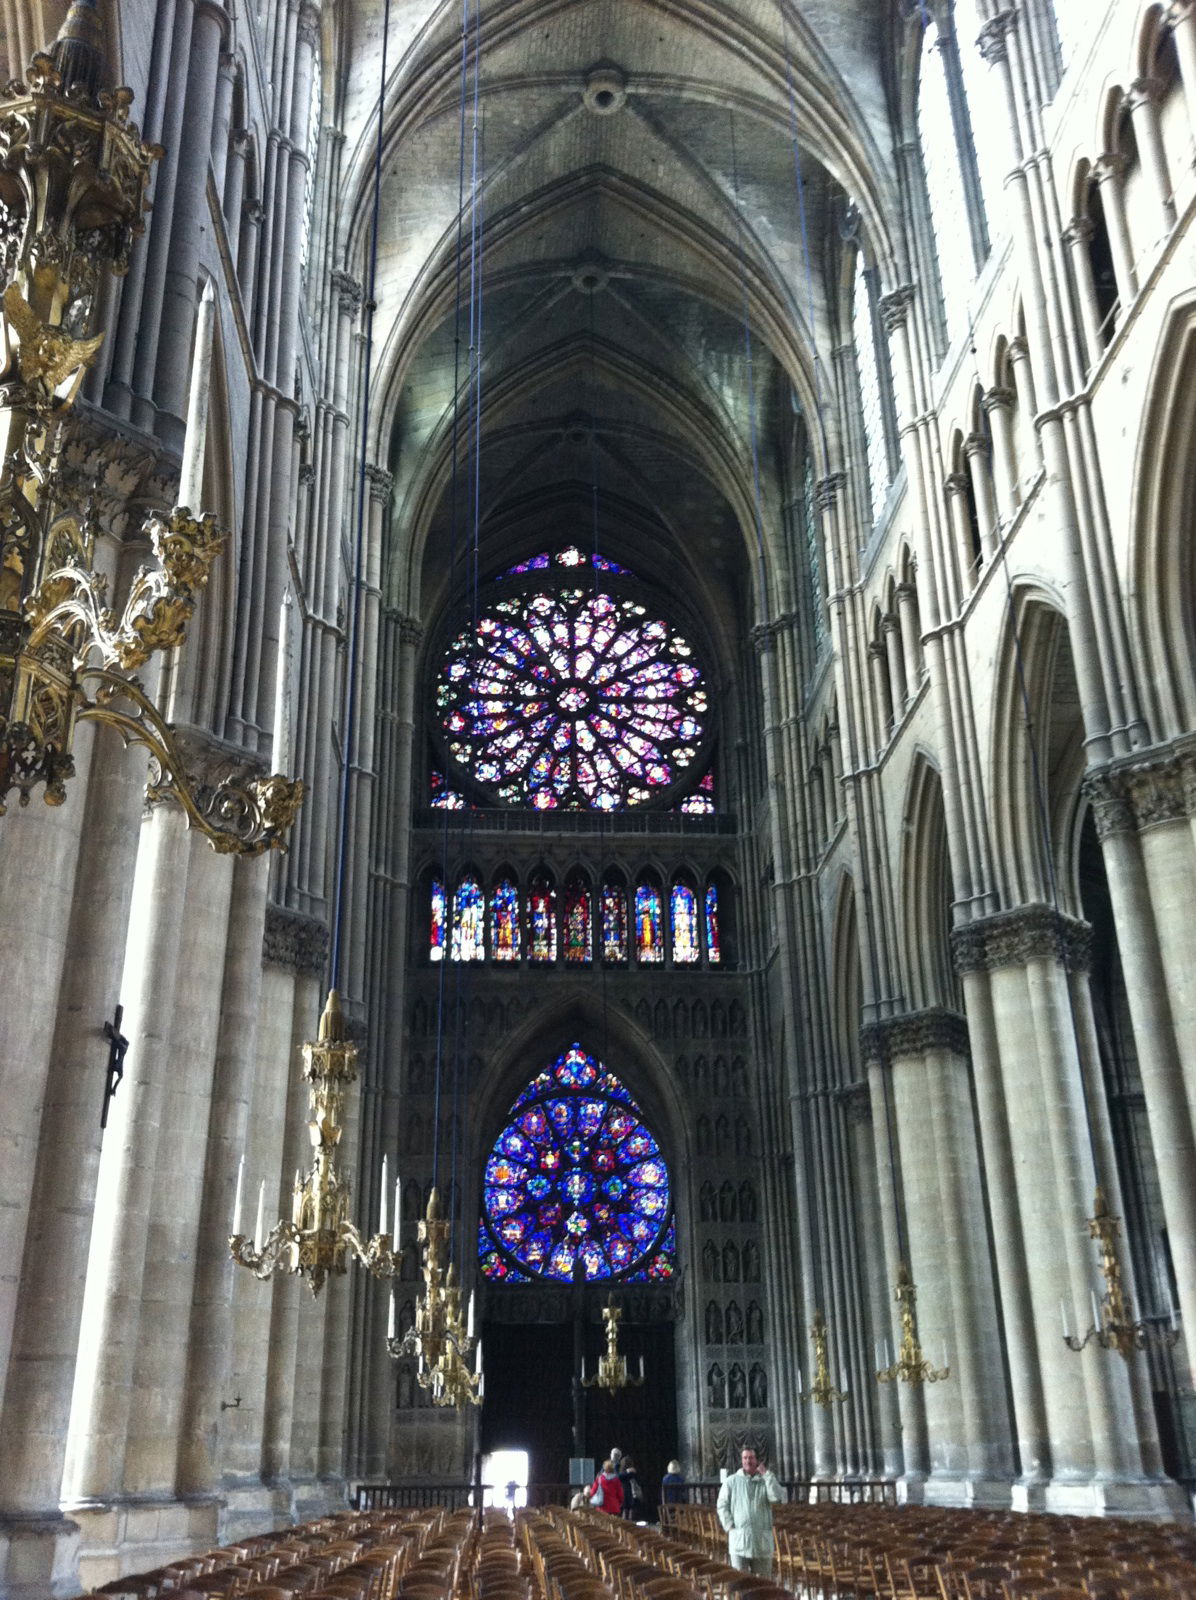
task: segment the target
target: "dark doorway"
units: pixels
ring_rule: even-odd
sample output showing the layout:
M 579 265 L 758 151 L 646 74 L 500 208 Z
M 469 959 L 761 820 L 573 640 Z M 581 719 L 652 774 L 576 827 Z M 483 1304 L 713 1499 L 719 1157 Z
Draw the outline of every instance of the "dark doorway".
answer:
M 483 1327 L 485 1398 L 481 1419 L 481 1449 L 484 1455 L 502 1449 L 525 1449 L 529 1456 L 529 1481 L 534 1484 L 566 1484 L 569 1459 L 573 1452 L 573 1329 L 570 1323 L 524 1325 L 486 1322 Z M 674 1335 L 672 1324 L 623 1325 L 621 1343 L 634 1373 L 643 1354 L 645 1377 L 643 1386 L 610 1394 L 595 1387 L 584 1391 L 585 1448 L 580 1453 L 593 1457 L 598 1465 L 615 1444 L 635 1460 L 650 1514 L 654 1514 L 662 1475 L 669 1459 L 678 1453 Z M 586 1369 L 593 1374 L 604 1342 L 598 1321 L 585 1328 Z

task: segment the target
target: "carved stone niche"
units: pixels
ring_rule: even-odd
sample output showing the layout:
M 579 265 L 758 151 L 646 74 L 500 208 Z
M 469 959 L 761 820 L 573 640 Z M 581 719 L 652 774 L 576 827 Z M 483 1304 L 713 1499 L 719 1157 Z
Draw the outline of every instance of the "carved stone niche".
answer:
M 263 939 L 263 961 L 290 968 L 299 974 L 318 978 L 323 975 L 327 959 L 329 939 L 327 926 L 323 921 L 300 912 L 270 904 L 267 906 Z

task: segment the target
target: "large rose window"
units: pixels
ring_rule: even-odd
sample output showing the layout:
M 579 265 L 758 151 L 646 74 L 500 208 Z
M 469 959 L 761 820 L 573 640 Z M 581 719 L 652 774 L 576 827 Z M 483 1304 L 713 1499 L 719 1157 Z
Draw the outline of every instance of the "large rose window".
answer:
M 512 1108 L 509 1120 L 494 1146 L 485 1169 L 478 1255 L 487 1278 L 518 1282 L 534 1276 L 571 1281 L 579 1269 L 583 1278 L 660 1278 L 672 1275 L 675 1255 L 669 1175 L 657 1143 L 622 1082 L 575 1044 L 529 1085 Z
M 687 638 L 635 599 L 589 587 L 562 587 L 498 597 L 452 639 L 443 663 L 437 699 L 439 721 L 450 758 L 497 801 L 514 806 L 612 810 L 646 804 L 678 786 L 699 756 L 706 730 L 708 698 L 703 676 Z

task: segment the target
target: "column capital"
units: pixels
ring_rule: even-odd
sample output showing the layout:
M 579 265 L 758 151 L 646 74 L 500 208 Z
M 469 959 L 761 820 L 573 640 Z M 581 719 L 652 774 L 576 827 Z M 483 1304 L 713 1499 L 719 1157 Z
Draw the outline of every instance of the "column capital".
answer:
M 340 311 L 351 317 L 357 317 L 364 298 L 364 290 L 362 284 L 345 271 L 335 270 L 330 274 L 330 282 L 339 299 Z
M 423 638 L 424 630 L 422 623 L 412 615 L 403 614 L 398 617 L 398 627 L 400 642 L 405 645 L 417 647 Z
M 895 595 L 899 603 L 903 601 L 909 602 L 916 601 L 917 597 L 916 584 L 911 581 L 906 581 L 896 586 Z
M 320 978 L 323 974 L 328 955 L 329 935 L 326 923 L 315 917 L 270 903 L 266 907 L 261 959 L 268 963 L 288 967 L 301 974 Z
M 1169 744 L 1144 755 L 1139 754 L 1091 771 L 1085 777 L 1082 789 L 1092 805 L 1099 838 L 1121 833 L 1138 831 L 1196 816 L 1196 740 L 1179 745 Z
M 1010 387 L 997 385 L 984 392 L 981 398 L 981 405 L 986 414 L 992 415 L 993 411 L 1011 409 L 1016 402 L 1016 391 Z
M 970 1054 L 966 1020 L 957 1013 L 942 1007 L 932 1007 L 866 1025 L 860 1032 L 861 1055 L 867 1063 L 885 1066 L 899 1058 L 922 1056 L 931 1052 L 946 1052 L 966 1058 Z
M 365 475 L 369 484 L 370 499 L 384 504 L 388 502 L 393 491 L 394 483 L 393 475 L 386 469 L 376 464 L 368 464 L 365 469 Z
M 966 494 L 970 486 L 967 477 L 961 473 L 951 473 L 944 480 L 944 490 L 950 496 Z
M 900 628 L 899 618 L 892 613 L 886 613 L 881 618 L 880 625 L 883 633 L 888 634 L 898 632 Z
M 969 459 L 978 458 L 988 458 L 991 453 L 991 446 L 986 436 L 976 431 L 967 435 L 963 442 L 964 453 Z
M 905 324 L 915 293 L 913 284 L 904 284 L 881 297 L 878 303 L 878 308 L 882 323 L 887 335 L 891 335 Z
M 1159 79 L 1151 76 L 1142 76 L 1132 81 L 1125 92 L 1124 103 L 1131 113 L 1143 106 L 1157 103 L 1161 95 L 1162 85 Z
M 867 654 L 871 660 L 879 662 L 883 664 L 887 661 L 887 654 L 884 645 L 879 640 L 875 640 L 870 641 L 867 647 Z
M 961 973 L 1024 965 L 1035 959 L 1054 959 L 1070 971 L 1087 971 L 1091 962 L 1092 929 L 1088 923 L 1056 911 L 1046 904 L 1034 903 L 996 914 L 955 929 L 951 932 L 951 944 L 956 970 Z
M 758 654 L 762 656 L 775 652 L 778 629 L 776 623 L 768 622 L 753 626 L 749 635 L 752 644 Z
M 320 15 L 318 7 L 310 3 L 303 3 L 298 6 L 298 16 L 297 35 L 299 42 L 307 46 L 314 52 L 318 52 L 320 41 Z
M 1169 0 L 1164 9 L 1164 22 L 1173 29 L 1191 21 L 1196 12 L 1196 0 Z
M 982 58 L 990 65 L 1006 60 L 1008 52 L 1008 35 L 1016 28 L 1018 19 L 1016 8 L 1009 8 L 998 13 L 983 25 L 977 37 L 977 45 Z
M 868 1086 L 864 1080 L 843 1087 L 836 1091 L 836 1098 L 843 1107 L 848 1123 L 859 1126 L 870 1125 L 872 1121 L 872 1111 L 871 1098 Z
M 233 152 L 244 159 L 252 145 L 252 135 L 249 129 L 245 127 L 239 127 L 232 130 L 230 136 L 230 142 Z
M 815 485 L 815 500 L 816 508 L 823 513 L 833 510 L 838 496 L 846 481 L 846 473 L 836 472 L 827 475 L 818 480 Z
M 1112 181 L 1122 178 L 1126 164 L 1125 157 L 1118 151 L 1103 153 L 1092 167 L 1093 176 L 1099 185 L 1103 186 Z
M 1028 340 L 1021 334 L 1015 336 L 1009 341 L 1008 348 L 1011 360 L 1015 362 L 1022 361 L 1028 361 L 1030 356 Z
M 1062 237 L 1065 243 L 1071 247 L 1087 245 L 1095 235 L 1095 226 L 1090 217 L 1081 214 L 1073 217 L 1064 229 Z
M 306 461 L 300 464 L 298 471 L 298 480 L 301 486 L 311 487 L 315 481 L 315 469 L 313 463 Z

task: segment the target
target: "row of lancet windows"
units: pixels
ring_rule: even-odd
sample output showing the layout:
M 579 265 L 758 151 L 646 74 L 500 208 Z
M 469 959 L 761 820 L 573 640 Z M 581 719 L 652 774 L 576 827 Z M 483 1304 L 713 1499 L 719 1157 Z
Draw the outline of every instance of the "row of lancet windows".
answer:
M 718 884 L 709 879 L 701 889 L 683 873 L 675 876 L 666 892 L 653 874 L 643 873 L 630 890 L 621 875 L 607 874 L 596 894 L 588 876 L 579 869 L 570 875 L 559 893 L 552 873 L 534 872 L 524 890 L 514 872 L 500 872 L 486 890 L 477 874 L 466 870 L 449 893 L 442 877 L 432 878 L 430 896 L 429 957 L 433 961 L 553 964 L 559 961 L 579 966 L 602 962 L 651 966 L 716 967 L 722 964 L 721 897 Z

